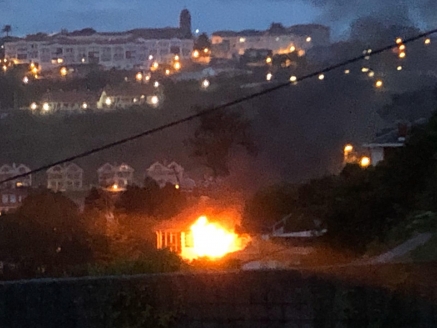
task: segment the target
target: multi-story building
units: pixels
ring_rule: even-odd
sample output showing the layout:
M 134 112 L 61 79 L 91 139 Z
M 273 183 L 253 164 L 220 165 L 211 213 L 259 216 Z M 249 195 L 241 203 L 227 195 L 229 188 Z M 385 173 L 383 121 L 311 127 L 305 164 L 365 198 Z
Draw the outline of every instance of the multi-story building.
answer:
M 32 102 L 30 105 L 30 110 L 42 113 L 48 113 L 70 111 L 78 111 L 82 112 L 88 109 L 96 109 L 98 100 L 98 94 L 93 93 L 89 92 L 67 91 L 50 91 L 43 95 L 42 99 L 38 102 Z
M 0 167 L 0 181 L 3 181 L 19 175 L 25 174 L 31 171 L 29 167 L 23 164 L 18 164 L 14 163 L 11 165 L 6 164 Z M 32 184 L 32 178 L 31 174 L 26 176 L 22 177 L 16 179 L 0 185 L 0 188 L 7 188 L 26 187 L 30 187 Z
M 92 29 L 86 29 L 69 33 L 65 31 L 55 35 L 49 35 L 42 33 L 31 35 L 13 42 L 5 42 L 5 57 L 19 64 L 38 63 L 42 71 L 57 70 L 69 65 L 84 64 L 97 64 L 106 69 L 148 69 L 152 64 L 170 62 L 177 54 L 181 60 L 190 59 L 194 44 L 191 34 L 191 16 L 187 10 L 182 10 L 180 20 L 180 26 L 176 28 L 148 29 L 135 29 L 130 31 L 117 33 L 99 33 Z
M 176 162 L 172 162 L 169 164 L 158 162 L 154 162 L 146 171 L 146 176 L 156 181 L 156 182 L 162 189 L 166 184 L 171 184 L 179 187 L 182 183 L 184 178 L 184 168 Z
M 243 55 L 248 49 L 265 49 L 270 50 L 275 54 L 282 54 L 297 51 L 301 56 L 309 49 L 316 46 L 327 46 L 330 42 L 330 29 L 326 26 L 314 24 L 302 25 L 296 25 L 289 27 L 284 27 L 280 24 L 272 24 L 271 28 L 264 31 L 252 30 L 238 31 L 222 31 L 214 32 L 212 36 L 212 56 L 219 58 L 234 58 Z
M 57 165 L 47 170 L 47 188 L 56 192 L 61 191 L 77 191 L 83 189 L 83 169 L 77 165 L 73 163 L 68 163 L 70 164 Z
M 120 165 L 107 163 L 100 167 L 97 171 L 98 179 L 100 187 L 113 187 L 120 190 L 125 189 L 128 185 L 132 185 L 133 181 L 134 169 L 128 165 L 124 163 Z
M 12 210 L 15 210 L 20 207 L 24 199 L 28 196 L 29 190 L 28 188 L 15 188 L 13 189 L 1 189 L 0 192 L 0 215 L 4 213 L 6 213 Z

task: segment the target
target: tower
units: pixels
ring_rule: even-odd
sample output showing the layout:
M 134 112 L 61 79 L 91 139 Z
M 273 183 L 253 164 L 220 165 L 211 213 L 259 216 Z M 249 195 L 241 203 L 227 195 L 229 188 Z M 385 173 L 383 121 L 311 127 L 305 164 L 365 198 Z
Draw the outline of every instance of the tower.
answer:
M 186 9 L 184 9 L 181 11 L 180 18 L 180 28 L 184 37 L 190 37 L 192 36 L 191 16 L 190 12 Z

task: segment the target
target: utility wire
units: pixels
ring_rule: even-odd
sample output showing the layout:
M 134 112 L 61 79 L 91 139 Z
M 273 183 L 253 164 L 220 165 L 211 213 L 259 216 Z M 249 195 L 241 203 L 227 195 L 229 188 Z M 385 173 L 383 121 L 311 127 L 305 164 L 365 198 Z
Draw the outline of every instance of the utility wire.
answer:
M 398 47 L 400 44 L 396 43 L 361 55 L 312 73 L 308 74 L 296 79 L 295 81 L 288 81 L 247 96 L 231 101 L 221 105 L 204 110 L 181 119 L 156 127 L 126 138 L 86 151 L 53 163 L 45 165 L 31 171 L 11 177 L 0 182 L 1 184 L 15 180 L 36 173 L 47 170 L 52 167 L 74 161 L 94 154 L 135 140 L 161 131 L 209 114 L 213 112 L 225 109 L 259 97 L 268 94 L 296 83 L 302 81 L 309 79 L 345 66 L 362 60 L 368 57 L 373 56 Z M 433 29 L 413 37 L 403 40 L 402 39 L 402 44 L 407 44 L 431 35 L 437 33 L 437 29 Z

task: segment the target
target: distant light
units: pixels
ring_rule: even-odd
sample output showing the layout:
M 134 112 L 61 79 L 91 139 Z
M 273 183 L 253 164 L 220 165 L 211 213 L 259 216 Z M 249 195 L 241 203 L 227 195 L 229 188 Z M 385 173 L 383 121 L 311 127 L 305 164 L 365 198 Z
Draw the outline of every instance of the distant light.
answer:
M 266 63 L 268 64 L 272 63 L 272 58 L 271 57 L 267 57 L 266 59 Z
M 242 37 L 240 37 L 239 41 L 240 43 L 244 43 L 246 40 L 246 38 Z
M 397 45 L 398 44 L 401 44 L 403 42 L 402 38 L 398 37 L 396 40 Z
M 66 67 L 62 67 L 60 70 L 61 77 L 62 76 L 66 76 L 68 73 L 68 71 Z
M 290 79 L 291 82 L 296 82 L 297 81 L 297 77 L 295 76 L 291 76 Z
M 154 69 L 157 69 L 159 66 L 158 62 L 155 61 L 152 66 Z
M 159 100 L 158 96 L 154 95 L 155 96 L 152 96 L 151 100 L 150 100 L 152 104 L 153 105 L 157 105 L 159 104 Z
M 4 65 L 3 67 L 3 71 L 6 72 L 7 70 L 7 66 Z
M 105 103 L 107 106 L 111 106 L 112 104 L 112 100 L 110 98 L 106 98 Z
M 160 86 L 160 83 L 157 81 L 154 82 L 154 87 L 157 88 Z
M 174 69 L 176 70 L 180 70 L 181 68 L 181 63 L 180 62 L 176 62 L 174 65 Z
M 208 53 L 209 51 L 208 47 L 207 49 L 206 47 L 204 50 L 204 53 Z
M 401 52 L 399 55 L 399 59 L 400 57 L 401 59 L 406 57 L 406 53 L 405 52 Z
M 61 58 L 58 58 L 57 61 L 58 64 L 61 64 L 65 61 Z
M 170 70 L 168 69 L 166 69 L 165 73 L 166 75 L 170 75 Z
M 431 44 L 431 40 L 432 39 L 428 38 L 426 39 L 425 39 L 424 43 L 427 45 Z
M 400 71 L 404 68 L 402 66 L 398 66 L 397 69 L 399 71 Z
M 38 72 L 38 68 L 37 67 L 33 67 L 32 70 L 32 72 L 35 76 Z
M 175 55 L 174 59 L 177 61 L 181 60 L 180 59 L 179 55 Z
M 353 147 L 351 144 L 347 144 L 344 148 L 344 153 L 348 153 L 352 152 L 354 148 Z
M 383 81 L 381 80 L 377 80 L 379 81 L 376 81 L 375 85 L 377 88 L 381 88 L 383 85 Z
M 370 167 L 371 161 L 369 157 L 362 157 L 360 161 L 360 166 L 363 168 L 367 168 L 369 165 Z
M 32 62 L 30 65 L 31 70 L 32 69 L 35 68 L 35 64 Z
M 88 108 L 88 104 L 84 102 L 82 105 L 83 110 L 84 109 L 87 109 Z
M 180 188 L 179 184 L 176 184 L 175 187 L 175 189 L 179 190 Z
M 369 77 L 374 77 L 375 75 L 376 74 L 372 71 L 371 70 L 368 74 Z
M 369 68 L 365 67 L 364 67 L 360 70 L 364 73 L 365 73 L 369 72 Z
M 136 79 L 139 83 L 140 82 L 143 80 L 143 74 L 140 72 L 139 71 L 136 75 Z
M 135 97 L 133 100 L 134 103 L 137 103 L 138 101 L 137 97 L 136 99 Z
M 350 70 L 348 69 L 347 69 L 343 72 L 346 74 L 350 74 Z
M 399 50 L 404 51 L 406 48 L 407 47 L 403 44 L 402 43 L 399 47 Z
M 118 188 L 119 188 L 117 184 L 114 184 L 112 187 L 113 190 L 118 190 Z
M 291 46 L 290 48 L 290 52 L 294 52 L 296 49 L 296 47 L 295 46 Z
M 82 58 L 81 61 L 83 63 L 85 63 L 86 59 L 84 58 Z
M 325 79 L 325 75 L 323 74 L 321 74 L 318 76 L 319 80 L 324 80 Z
M 311 37 L 307 37 L 306 40 L 306 42 L 311 42 L 312 40 L 312 38 Z
M 153 55 L 149 55 L 148 59 L 151 60 L 153 60 L 154 56 L 153 58 Z
M 198 30 L 197 28 L 195 31 L 196 34 L 199 34 L 200 32 L 199 28 Z
M 365 56 L 364 59 L 366 60 L 370 60 L 370 56 Z
M 28 84 L 29 82 L 29 78 L 26 76 L 25 76 L 22 81 L 23 81 L 24 84 Z
M 201 84 L 201 85 L 203 89 L 207 89 L 210 85 L 210 81 L 208 79 L 204 79 Z
M 50 108 L 49 104 L 47 103 L 48 102 L 44 103 L 42 108 L 43 108 L 44 111 L 48 111 Z
M 266 80 L 269 81 L 271 81 L 273 77 L 273 74 L 272 73 L 268 73 L 266 76 Z
M 38 106 L 37 105 L 34 101 L 30 106 L 30 107 L 32 110 L 36 110 Z
M 194 58 L 198 58 L 199 56 L 200 55 L 198 50 L 195 50 L 192 54 L 192 55 Z
M 146 81 L 148 81 L 152 78 L 151 77 L 150 75 L 146 75 L 145 78 Z
M 368 54 L 371 54 L 372 53 L 372 49 L 369 48 L 367 51 Z

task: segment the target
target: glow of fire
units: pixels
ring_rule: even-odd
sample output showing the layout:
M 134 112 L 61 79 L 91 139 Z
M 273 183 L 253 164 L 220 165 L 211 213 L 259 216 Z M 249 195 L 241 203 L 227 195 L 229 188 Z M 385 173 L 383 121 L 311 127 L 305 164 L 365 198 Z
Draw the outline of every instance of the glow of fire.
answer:
M 206 257 L 212 259 L 219 259 L 230 253 L 242 250 L 246 247 L 249 240 L 240 236 L 233 231 L 228 230 L 218 223 L 210 222 L 206 216 L 202 216 L 191 226 L 192 248 L 189 252 L 182 253 L 182 257 L 192 260 L 192 259 Z

